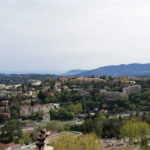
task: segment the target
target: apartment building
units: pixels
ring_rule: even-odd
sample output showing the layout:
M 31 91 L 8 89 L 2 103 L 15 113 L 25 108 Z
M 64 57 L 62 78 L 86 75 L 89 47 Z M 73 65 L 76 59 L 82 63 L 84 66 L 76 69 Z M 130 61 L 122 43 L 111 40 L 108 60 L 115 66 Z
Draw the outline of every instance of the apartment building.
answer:
M 116 100 L 128 99 L 129 98 L 127 94 L 122 92 L 110 92 L 103 89 L 104 90 L 100 90 L 100 94 L 103 96 L 106 101 L 116 101 L 114 100 L 118 101 Z
M 132 85 L 134 86 L 130 86 L 123 88 L 123 93 L 130 95 L 133 91 L 141 91 L 141 85 Z
M 105 80 L 98 78 L 89 78 L 79 77 L 81 78 L 76 78 L 75 82 L 81 82 L 86 83 L 99 82 L 105 82 Z
M 56 108 L 56 104 L 44 104 L 46 105 L 42 105 L 28 106 L 21 106 L 20 109 L 20 114 L 23 116 L 28 116 L 32 114 L 36 114 L 38 112 L 44 113 L 42 112 L 46 111 L 50 112 L 48 111 L 52 110 Z

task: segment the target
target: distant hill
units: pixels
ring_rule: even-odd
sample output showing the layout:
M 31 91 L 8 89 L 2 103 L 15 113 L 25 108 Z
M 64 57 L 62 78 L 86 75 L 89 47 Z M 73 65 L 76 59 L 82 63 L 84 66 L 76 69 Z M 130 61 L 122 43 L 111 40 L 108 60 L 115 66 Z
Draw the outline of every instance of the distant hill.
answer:
M 84 71 L 80 73 L 77 74 L 80 76 L 89 76 L 93 75 L 98 76 L 103 75 L 108 76 L 112 75 L 110 76 L 145 76 L 150 75 L 150 63 L 146 64 L 142 64 L 134 63 L 135 64 L 124 65 L 126 64 L 119 65 L 115 65 L 102 67 L 95 69 L 87 71 Z
M 65 73 L 68 74 L 75 74 L 73 75 L 82 73 L 89 70 L 85 70 L 75 69 L 77 70 L 72 70 Z
M 4 77 L 6 75 L 1 73 L 0 72 L 0 77 Z

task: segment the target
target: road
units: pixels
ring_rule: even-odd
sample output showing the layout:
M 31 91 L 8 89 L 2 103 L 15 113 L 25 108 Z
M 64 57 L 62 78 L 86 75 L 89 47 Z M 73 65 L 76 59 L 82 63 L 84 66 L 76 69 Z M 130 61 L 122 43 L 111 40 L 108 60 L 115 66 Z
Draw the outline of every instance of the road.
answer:
M 34 130 L 32 129 L 36 126 L 46 126 L 46 123 L 41 121 L 42 122 L 38 122 L 26 123 L 26 126 L 23 126 L 22 129 L 23 131 Z M 74 125 L 72 124 L 81 124 L 85 121 L 81 120 L 83 121 L 79 121 L 78 119 L 73 119 L 75 120 L 65 121 L 61 121 L 61 122 L 70 124 Z

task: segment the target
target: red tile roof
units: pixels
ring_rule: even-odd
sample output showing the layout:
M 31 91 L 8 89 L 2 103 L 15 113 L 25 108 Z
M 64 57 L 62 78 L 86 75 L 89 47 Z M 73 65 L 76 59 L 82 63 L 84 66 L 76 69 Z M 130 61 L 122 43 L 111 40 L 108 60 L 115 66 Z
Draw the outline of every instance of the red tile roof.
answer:
M 21 109 L 26 109 L 30 107 L 31 106 L 21 106 Z
M 0 143 L 0 150 L 4 150 L 8 148 L 9 146 L 6 144 Z
M 32 134 L 33 132 L 33 130 L 29 130 L 28 132 L 27 130 L 27 133 Z
M 37 105 L 33 106 L 33 108 L 43 107 L 41 106 L 43 105 Z

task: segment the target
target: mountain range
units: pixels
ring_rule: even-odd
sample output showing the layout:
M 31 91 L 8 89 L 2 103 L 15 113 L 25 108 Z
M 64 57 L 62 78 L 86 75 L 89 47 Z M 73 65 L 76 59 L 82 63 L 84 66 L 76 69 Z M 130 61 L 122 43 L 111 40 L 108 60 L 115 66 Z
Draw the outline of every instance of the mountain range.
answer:
M 77 69 L 73 70 L 66 72 L 66 74 L 79 74 L 87 71 L 89 70 L 84 70 Z
M 90 75 L 99 76 L 103 75 L 106 76 L 149 76 L 150 74 L 150 63 L 146 64 L 132 63 L 134 64 L 130 64 L 126 65 L 124 64 L 118 65 L 114 65 L 102 67 L 96 69 L 90 70 L 80 70 L 80 69 L 68 71 L 69 72 L 76 74 L 74 75 L 83 76 L 92 76 Z

